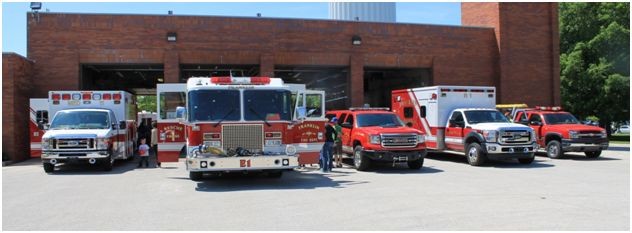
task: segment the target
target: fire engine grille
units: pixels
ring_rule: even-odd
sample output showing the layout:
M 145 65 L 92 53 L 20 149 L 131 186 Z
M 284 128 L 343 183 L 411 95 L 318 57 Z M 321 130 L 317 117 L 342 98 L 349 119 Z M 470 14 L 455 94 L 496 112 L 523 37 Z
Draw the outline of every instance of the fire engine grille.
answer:
M 222 146 L 224 150 L 233 149 L 240 147 L 244 148 L 251 151 L 262 151 L 264 142 L 263 141 L 263 125 L 222 125 Z
M 417 144 L 417 135 L 413 134 L 382 134 L 381 137 L 382 146 L 386 148 L 387 147 L 394 148 L 398 148 L 415 147 Z
M 89 149 L 94 148 L 94 139 L 84 138 L 80 138 L 76 139 L 59 139 L 55 140 L 55 149 Z
M 601 131 L 580 131 L 578 136 L 580 137 L 578 138 L 601 138 Z
M 503 143 L 515 144 L 522 143 L 526 143 L 530 142 L 530 132 L 526 131 L 516 130 L 509 130 L 505 131 L 501 131 L 500 134 L 500 142 Z

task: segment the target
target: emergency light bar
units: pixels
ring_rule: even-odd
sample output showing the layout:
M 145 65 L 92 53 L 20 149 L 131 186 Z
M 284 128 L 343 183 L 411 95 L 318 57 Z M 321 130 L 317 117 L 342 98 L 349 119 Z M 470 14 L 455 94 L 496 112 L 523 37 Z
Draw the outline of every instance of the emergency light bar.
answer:
M 557 111 L 561 111 L 562 109 L 561 107 L 557 106 L 552 107 L 544 106 L 536 106 L 535 108 L 536 110 L 540 110 Z
M 211 83 L 217 84 L 220 85 L 261 85 L 270 84 L 271 80 L 269 77 L 211 77 Z
M 370 110 L 377 110 L 388 111 L 391 109 L 387 107 L 351 107 L 353 108 L 349 108 L 349 110 L 353 111 Z

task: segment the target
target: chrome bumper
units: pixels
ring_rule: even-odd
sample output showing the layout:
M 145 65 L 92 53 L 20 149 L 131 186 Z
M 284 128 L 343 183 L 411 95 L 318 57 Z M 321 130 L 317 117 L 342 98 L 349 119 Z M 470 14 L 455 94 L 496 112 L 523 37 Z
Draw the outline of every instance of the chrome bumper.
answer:
M 526 144 L 510 145 L 495 143 L 484 143 L 484 147 L 488 155 L 489 154 L 505 154 L 528 153 L 533 153 L 537 151 L 539 147 L 537 143 L 533 142 L 534 143 Z

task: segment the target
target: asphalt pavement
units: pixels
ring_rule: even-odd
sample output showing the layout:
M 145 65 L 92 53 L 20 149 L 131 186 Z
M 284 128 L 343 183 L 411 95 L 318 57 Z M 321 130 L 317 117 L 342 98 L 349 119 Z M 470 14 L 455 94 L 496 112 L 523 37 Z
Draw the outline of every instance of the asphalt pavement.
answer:
M 213 177 L 201 182 L 190 181 L 183 163 L 165 163 L 163 168 L 136 168 L 135 162 L 118 162 L 112 172 L 94 171 L 88 166 L 67 166 L 50 175 L 44 173 L 40 160 L 34 159 L 2 168 L 2 230 L 9 230 L 630 230 L 630 145 L 612 145 L 610 150 L 605 151 L 599 159 L 587 159 L 583 154 L 571 153 L 564 159 L 552 160 L 540 154 L 532 165 L 522 165 L 516 162 L 493 162 L 481 167 L 471 167 L 462 156 L 446 154 L 429 154 L 421 170 L 411 170 L 403 166 L 382 165 L 372 171 L 358 172 L 348 166 L 324 175 L 311 166 L 291 172 L 285 173 L 282 178 L 268 178 L 258 175 L 232 175 L 225 177 Z

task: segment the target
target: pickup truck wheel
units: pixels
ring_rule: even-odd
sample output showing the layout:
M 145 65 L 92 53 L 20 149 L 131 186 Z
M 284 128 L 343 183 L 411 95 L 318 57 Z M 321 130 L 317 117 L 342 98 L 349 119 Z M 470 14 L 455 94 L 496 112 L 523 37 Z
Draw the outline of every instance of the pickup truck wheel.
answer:
M 43 163 L 44 170 L 46 173 L 50 173 L 54 172 L 54 169 L 55 165 L 50 163 Z
M 485 162 L 486 158 L 483 152 L 481 146 L 477 143 L 476 142 L 468 144 L 466 151 L 466 156 L 469 164 L 473 166 L 479 166 L 481 165 Z
M 547 145 L 547 155 L 548 157 L 553 159 L 557 159 L 561 158 L 564 154 L 563 150 L 562 152 L 561 144 L 559 141 L 555 140 L 551 140 Z
M 113 161 L 111 156 L 111 154 L 108 158 L 103 161 L 103 167 L 102 167 L 104 171 L 111 171 L 113 166 Z
M 359 171 L 365 171 L 369 169 L 370 167 L 370 159 L 365 156 L 364 155 L 363 147 L 361 146 L 356 146 L 354 149 L 354 157 L 353 155 L 354 160 L 354 164 L 355 168 Z
M 203 173 L 201 172 L 189 172 L 189 178 L 194 181 L 197 181 L 202 180 L 203 176 Z
M 600 150 L 596 151 L 589 151 L 585 152 L 585 155 L 589 158 L 596 158 L 600 156 L 602 151 Z
M 419 159 L 412 161 L 408 161 L 408 166 L 410 169 L 414 169 L 417 170 L 422 168 L 424 160 L 424 158 L 419 158 Z
M 533 156 L 529 158 L 520 158 L 518 159 L 519 163 L 524 164 L 531 164 L 534 160 L 534 156 Z

